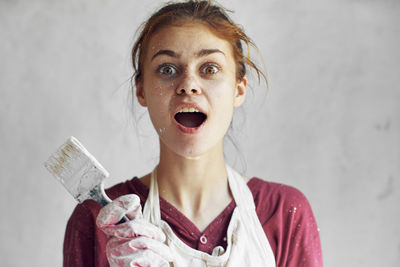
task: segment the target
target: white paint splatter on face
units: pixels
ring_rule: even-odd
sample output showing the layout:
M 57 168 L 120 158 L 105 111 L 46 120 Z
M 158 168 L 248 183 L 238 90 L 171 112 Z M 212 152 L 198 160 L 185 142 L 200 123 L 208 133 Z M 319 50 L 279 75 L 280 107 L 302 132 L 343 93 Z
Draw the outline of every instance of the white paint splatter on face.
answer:
M 160 128 L 158 128 L 158 132 L 159 134 L 163 134 L 164 133 L 166 128 L 164 127 Z

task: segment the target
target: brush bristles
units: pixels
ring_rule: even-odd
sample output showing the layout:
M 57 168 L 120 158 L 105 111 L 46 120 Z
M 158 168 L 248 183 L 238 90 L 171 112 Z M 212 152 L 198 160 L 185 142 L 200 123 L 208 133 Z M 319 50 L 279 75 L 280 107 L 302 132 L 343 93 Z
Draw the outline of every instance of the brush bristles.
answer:
M 69 192 L 80 202 L 87 198 L 90 191 L 93 187 L 101 183 L 101 181 L 110 175 L 104 168 L 83 146 L 76 138 L 70 137 L 56 152 L 52 154 L 44 164 L 50 173 L 52 173 L 55 178 L 60 181 Z

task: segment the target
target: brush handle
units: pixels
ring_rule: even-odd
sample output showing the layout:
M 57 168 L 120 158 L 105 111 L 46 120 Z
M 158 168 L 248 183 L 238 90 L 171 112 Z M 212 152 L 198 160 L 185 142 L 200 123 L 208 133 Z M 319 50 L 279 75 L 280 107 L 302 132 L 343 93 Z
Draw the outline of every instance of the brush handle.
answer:
M 104 190 L 104 186 L 103 183 L 99 183 L 101 184 L 95 186 L 90 192 L 90 199 L 94 200 L 103 207 L 105 206 L 112 201 L 106 194 Z M 130 220 L 125 214 L 120 221 L 116 224 L 120 224 L 125 222 L 130 221 Z

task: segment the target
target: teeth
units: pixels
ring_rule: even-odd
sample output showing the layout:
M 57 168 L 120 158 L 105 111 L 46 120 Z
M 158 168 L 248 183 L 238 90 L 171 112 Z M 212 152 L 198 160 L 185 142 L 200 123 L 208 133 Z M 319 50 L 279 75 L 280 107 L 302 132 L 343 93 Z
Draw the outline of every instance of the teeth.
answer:
M 177 113 L 190 112 L 200 112 L 198 109 L 194 108 L 186 108 L 188 107 L 180 109 Z

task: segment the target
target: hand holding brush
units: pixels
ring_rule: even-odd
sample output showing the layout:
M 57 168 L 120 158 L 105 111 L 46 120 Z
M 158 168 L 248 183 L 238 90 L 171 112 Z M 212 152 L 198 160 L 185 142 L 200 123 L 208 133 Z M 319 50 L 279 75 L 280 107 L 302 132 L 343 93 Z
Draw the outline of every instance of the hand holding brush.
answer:
M 106 250 L 107 259 L 112 267 L 133 266 L 141 266 L 164 267 L 170 266 L 169 262 L 173 262 L 171 250 L 165 243 L 165 234 L 156 226 L 143 219 L 139 197 L 133 194 L 122 196 L 116 199 L 100 210 L 96 222 L 97 226 L 107 235 L 109 239 L 107 243 Z M 131 220 L 121 224 L 117 224 L 123 216 L 128 216 Z
M 109 238 L 106 249 L 107 258 L 111 266 L 115 267 L 120 266 L 153 266 L 157 267 L 168 266 L 172 255 L 169 250 L 169 247 L 163 243 L 165 240 L 165 234 L 157 227 L 143 219 L 139 197 L 133 194 L 119 197 L 113 201 L 105 194 L 103 181 L 110 175 L 107 171 L 85 148 L 76 138 L 70 137 L 56 152 L 51 155 L 44 165 L 47 169 L 67 190 L 77 201 L 81 203 L 87 199 L 92 199 L 99 203 L 103 208 L 101 209 L 96 222 L 98 226 Z

